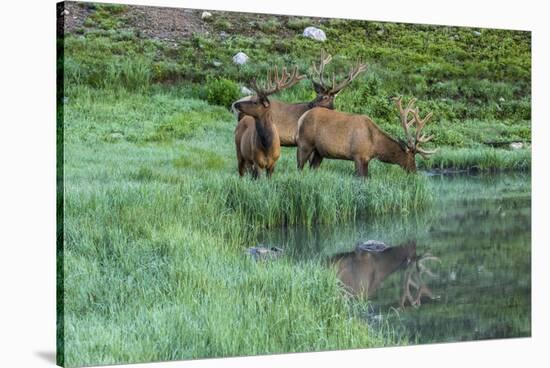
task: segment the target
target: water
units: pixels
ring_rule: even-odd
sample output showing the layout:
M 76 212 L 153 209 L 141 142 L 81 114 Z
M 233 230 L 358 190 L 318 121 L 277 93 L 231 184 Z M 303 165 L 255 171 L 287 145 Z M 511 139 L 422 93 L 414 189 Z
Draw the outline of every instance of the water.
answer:
M 417 254 L 432 253 L 441 259 L 441 263 L 432 262 L 432 269 L 437 275 L 427 281 L 431 291 L 440 296 L 439 300 L 423 302 L 419 308 L 408 307 L 403 310 L 398 310 L 402 287 L 400 271 L 390 275 L 371 299 L 369 308 L 361 315 L 372 328 L 390 327 L 392 331 L 414 343 L 426 343 L 531 336 L 531 182 L 529 174 L 431 176 L 430 181 L 436 201 L 433 208 L 421 214 L 406 214 L 372 218 L 343 225 L 328 226 L 324 225 L 308 230 L 298 227 L 273 230 L 263 235 L 261 241 L 266 244 L 282 246 L 297 262 L 314 257 L 328 258 L 335 253 L 353 250 L 359 240 L 377 239 L 392 245 L 401 245 L 412 239 L 417 241 Z

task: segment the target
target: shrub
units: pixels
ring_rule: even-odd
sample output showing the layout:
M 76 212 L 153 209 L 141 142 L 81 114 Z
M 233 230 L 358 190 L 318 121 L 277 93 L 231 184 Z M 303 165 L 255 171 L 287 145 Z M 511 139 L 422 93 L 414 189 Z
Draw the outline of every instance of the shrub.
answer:
M 208 78 L 206 84 L 204 88 L 205 97 L 209 104 L 223 106 L 229 108 L 232 103 L 239 98 L 240 94 L 238 85 L 234 82 L 230 80 L 223 78 Z
M 276 32 L 281 25 L 279 21 L 277 19 L 273 18 L 267 21 L 259 23 L 259 27 L 262 32 L 267 33 L 272 33 Z

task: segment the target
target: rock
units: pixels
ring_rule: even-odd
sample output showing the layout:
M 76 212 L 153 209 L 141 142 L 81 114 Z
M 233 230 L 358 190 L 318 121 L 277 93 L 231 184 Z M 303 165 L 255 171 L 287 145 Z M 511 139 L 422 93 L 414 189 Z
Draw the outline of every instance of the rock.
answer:
M 233 56 L 233 63 L 234 63 L 238 65 L 242 65 L 246 64 L 249 59 L 249 57 L 243 52 L 239 52 Z
M 115 133 L 111 133 L 109 136 L 111 140 L 118 140 L 124 138 L 124 135 L 122 133 L 118 132 L 113 132 Z
M 505 99 L 502 97 L 500 97 L 499 100 L 499 102 L 505 102 Z
M 310 38 L 315 40 L 324 42 L 326 40 L 326 36 L 324 31 L 315 27 L 310 26 L 304 29 L 303 34 L 304 37 Z
M 217 60 L 213 60 L 215 61 L 212 61 L 212 65 L 216 67 L 220 67 L 222 64 L 223 63 Z
M 244 86 L 242 86 L 240 90 L 241 94 L 246 95 L 251 95 L 255 93 L 248 88 Z
M 481 32 L 477 31 L 473 31 L 473 34 L 478 37 L 481 36 Z
M 249 255 L 256 261 L 266 260 L 273 259 L 277 258 L 283 255 L 283 249 L 278 247 L 273 246 L 271 247 L 258 246 L 256 247 L 251 247 L 245 252 Z
M 221 31 L 219 35 L 221 38 L 227 38 L 229 36 L 225 31 Z
M 201 15 L 201 19 L 203 20 L 207 20 L 212 17 L 212 14 L 210 12 L 204 11 L 203 11 Z
M 509 148 L 512 150 L 518 150 L 524 148 L 524 144 L 521 142 L 513 142 L 509 144 Z
M 356 244 L 356 251 L 369 252 L 381 252 L 389 248 L 389 246 L 382 242 L 377 240 L 369 240 L 364 242 L 360 242 Z
M 69 10 L 65 9 L 62 13 L 62 15 L 65 15 L 66 16 L 70 14 Z

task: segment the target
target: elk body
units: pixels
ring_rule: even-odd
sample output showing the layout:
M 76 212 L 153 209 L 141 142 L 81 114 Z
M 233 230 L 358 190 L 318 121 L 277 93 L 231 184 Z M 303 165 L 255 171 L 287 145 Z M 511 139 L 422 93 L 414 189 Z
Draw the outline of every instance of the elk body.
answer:
M 297 164 L 299 169 L 303 168 L 306 161 L 311 160 L 311 166 L 316 169 L 324 158 L 350 160 L 355 161 L 356 173 L 360 176 L 367 176 L 369 161 L 375 158 L 383 162 L 399 165 L 408 172 L 416 171 L 415 155 L 419 153 L 422 157 L 427 158 L 436 151 L 424 150 L 421 145 L 431 140 L 433 136 L 420 135 L 422 130 L 432 114 L 428 114 L 421 120 L 418 109 L 413 108 L 416 99 L 411 99 L 407 107 L 403 109 L 400 98 L 394 98 L 395 102 L 399 110 L 401 125 L 403 126 L 407 139 L 406 143 L 393 138 L 382 130 L 368 116 L 347 113 L 320 108 L 315 108 L 308 111 L 299 119 L 297 139 Z M 415 134 L 411 134 L 410 129 L 414 124 Z M 412 113 L 412 120 L 408 119 Z
M 307 111 L 316 107 L 323 107 L 331 110 L 334 109 L 334 101 L 339 92 L 352 82 L 358 75 L 367 69 L 367 65 L 358 62 L 356 66 L 350 70 L 349 75 L 344 80 L 339 83 L 335 83 L 335 76 L 333 73 L 332 84 L 325 82 L 324 77 L 324 68 L 332 61 L 332 56 L 322 52 L 321 55 L 319 66 L 313 65 L 313 73 L 311 77 L 312 82 L 316 95 L 315 99 L 309 102 L 301 103 L 287 103 L 275 100 L 271 100 L 271 118 L 278 131 L 281 146 L 287 146 L 291 147 L 296 146 L 296 137 L 298 122 L 299 118 Z M 238 113 L 237 117 L 240 122 L 244 120 L 244 124 L 251 124 L 254 118 L 236 109 L 236 104 L 254 99 L 256 96 L 247 96 L 237 101 L 232 105 L 232 109 Z M 320 81 L 315 81 L 313 77 L 318 77 Z
M 249 115 L 239 121 L 235 130 L 235 141 L 239 175 L 243 176 L 247 170 L 251 170 L 253 178 L 257 178 L 264 168 L 268 177 L 272 174 L 280 154 L 280 140 L 278 132 L 273 121 L 272 104 L 268 96 L 298 83 L 304 76 L 298 75 L 297 68 L 290 75 L 284 67 L 280 76 L 276 67 L 271 74 L 269 71 L 266 86 L 260 88 L 254 80 L 252 88 L 257 94 L 246 101 L 235 102 L 234 108 L 241 113 Z
M 405 245 L 393 247 L 389 247 L 378 252 L 365 251 L 361 247 L 357 247 L 354 251 L 337 254 L 331 258 L 331 263 L 335 265 L 337 269 L 337 276 L 349 292 L 355 296 L 363 296 L 371 297 L 377 290 L 385 279 L 394 272 L 410 264 L 410 262 L 416 258 L 416 243 L 412 242 Z

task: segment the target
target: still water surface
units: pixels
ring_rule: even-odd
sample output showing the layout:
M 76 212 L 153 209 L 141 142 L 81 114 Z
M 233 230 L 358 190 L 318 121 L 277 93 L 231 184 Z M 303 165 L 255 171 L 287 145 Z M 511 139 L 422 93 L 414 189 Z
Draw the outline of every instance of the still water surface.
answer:
M 298 227 L 270 230 L 259 240 L 265 244 L 282 246 L 297 261 L 313 257 L 327 258 L 337 253 L 353 250 L 357 242 L 374 239 L 396 246 L 414 239 L 417 243 L 417 254 L 432 253 L 442 260 L 431 264 L 436 276 L 427 280 L 433 292 L 441 297 L 440 300 L 423 302 L 419 308 L 407 307 L 404 311 L 398 310 L 401 291 L 401 276 L 399 271 L 390 276 L 372 298 L 368 311 L 363 312 L 363 318 L 373 328 L 388 328 L 411 342 L 423 343 L 531 336 L 531 180 L 529 174 L 496 174 L 492 175 L 435 175 L 430 177 L 435 203 L 429 210 L 419 214 L 413 213 L 365 219 L 343 225 L 321 225 L 308 230 Z

